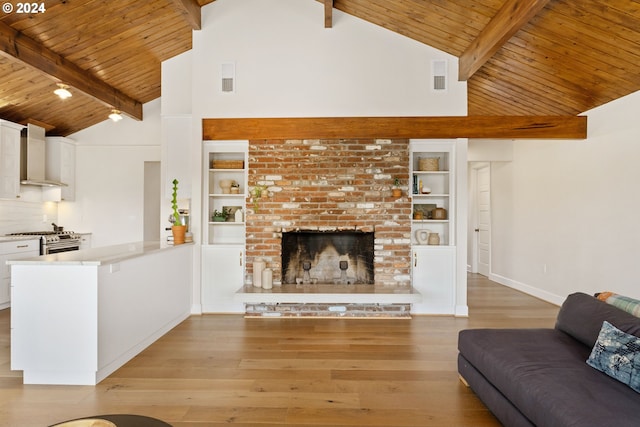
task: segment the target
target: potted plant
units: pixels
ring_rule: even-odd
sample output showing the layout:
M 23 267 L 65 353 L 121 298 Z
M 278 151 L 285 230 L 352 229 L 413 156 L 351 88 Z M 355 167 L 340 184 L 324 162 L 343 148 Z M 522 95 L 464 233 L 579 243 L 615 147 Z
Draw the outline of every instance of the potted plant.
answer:
M 254 212 L 257 213 L 259 208 L 259 204 L 258 203 L 261 198 L 263 193 L 266 189 L 267 188 L 261 185 L 258 185 L 252 188 L 251 195 L 253 200 Z
M 174 245 L 181 244 L 185 242 L 186 225 L 182 223 L 182 221 L 178 207 L 177 200 L 178 180 L 174 179 L 172 182 L 173 186 L 172 198 L 173 220 L 172 230 L 173 238 Z
M 395 177 L 394 181 L 394 185 L 392 189 L 392 193 L 393 197 L 398 198 L 402 196 L 402 190 L 400 187 L 400 179 L 397 177 Z
M 222 211 L 214 210 L 213 214 L 212 215 L 212 221 L 217 222 L 225 222 L 227 219 L 227 211 L 226 213 L 224 209 Z
M 233 181 L 231 185 L 231 186 L 230 190 L 231 194 L 239 194 L 239 191 L 240 185 L 238 182 L 234 181 Z

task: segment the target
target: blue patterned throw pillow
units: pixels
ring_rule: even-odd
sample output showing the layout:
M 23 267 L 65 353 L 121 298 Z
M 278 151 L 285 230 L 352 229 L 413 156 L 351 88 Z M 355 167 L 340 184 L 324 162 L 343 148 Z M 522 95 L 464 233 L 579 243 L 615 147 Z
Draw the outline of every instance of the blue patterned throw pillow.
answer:
M 599 370 L 623 383 L 628 385 L 637 392 L 640 392 L 640 338 L 626 333 L 618 329 L 607 321 L 604 321 L 597 340 L 587 361 L 589 365 Z

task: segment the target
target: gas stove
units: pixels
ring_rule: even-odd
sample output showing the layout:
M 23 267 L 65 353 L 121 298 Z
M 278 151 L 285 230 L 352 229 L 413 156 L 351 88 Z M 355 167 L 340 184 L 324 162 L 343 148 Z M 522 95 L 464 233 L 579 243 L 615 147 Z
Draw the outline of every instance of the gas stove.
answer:
M 28 232 L 12 233 L 8 236 L 15 236 L 24 237 L 33 236 L 39 238 L 41 243 L 40 254 L 44 255 L 70 251 L 78 250 L 80 245 L 81 236 L 72 231 L 38 231 L 34 232 Z

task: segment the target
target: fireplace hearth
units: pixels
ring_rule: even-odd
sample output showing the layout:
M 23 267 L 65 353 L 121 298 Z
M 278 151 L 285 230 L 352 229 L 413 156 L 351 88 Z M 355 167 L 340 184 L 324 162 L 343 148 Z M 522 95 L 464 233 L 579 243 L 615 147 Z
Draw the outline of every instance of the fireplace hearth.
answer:
M 344 285 L 367 284 L 374 284 L 374 232 L 348 231 L 298 231 L 282 233 L 282 284 L 337 284 Z

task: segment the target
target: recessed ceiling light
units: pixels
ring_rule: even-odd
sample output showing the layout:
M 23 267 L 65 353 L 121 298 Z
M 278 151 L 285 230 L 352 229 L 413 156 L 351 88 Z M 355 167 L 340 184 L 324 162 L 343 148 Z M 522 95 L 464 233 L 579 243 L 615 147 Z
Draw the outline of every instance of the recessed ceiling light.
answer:
M 54 92 L 57 96 L 64 100 L 70 97 L 72 97 L 72 93 L 68 90 L 69 86 L 65 84 L 61 83 L 57 83 L 58 88 Z

